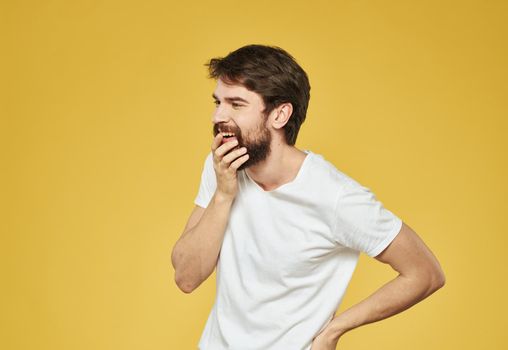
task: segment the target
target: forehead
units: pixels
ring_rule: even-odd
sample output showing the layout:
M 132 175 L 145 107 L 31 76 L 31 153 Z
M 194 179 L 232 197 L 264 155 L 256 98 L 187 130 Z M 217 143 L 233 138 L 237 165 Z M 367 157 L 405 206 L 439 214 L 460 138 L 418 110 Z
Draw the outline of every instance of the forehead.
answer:
M 214 95 L 221 99 L 240 97 L 254 104 L 258 103 L 262 104 L 263 103 L 261 95 L 255 92 L 249 90 L 242 85 L 238 84 L 229 84 L 225 82 L 221 79 L 218 79 L 216 87 L 214 93 Z

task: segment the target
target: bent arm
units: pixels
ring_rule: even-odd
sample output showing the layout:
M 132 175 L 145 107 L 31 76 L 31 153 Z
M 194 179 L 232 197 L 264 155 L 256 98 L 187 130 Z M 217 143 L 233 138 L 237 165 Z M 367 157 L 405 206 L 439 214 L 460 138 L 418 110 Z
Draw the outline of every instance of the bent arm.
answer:
M 332 342 L 336 343 L 341 335 L 357 327 L 384 319 L 401 312 L 405 310 L 429 296 L 445 284 L 445 277 L 437 259 L 425 244 L 410 227 L 403 223 L 401 230 L 396 237 L 384 251 L 375 257 L 378 261 L 389 264 L 400 273 L 397 277 L 387 283 L 367 298 L 336 316 L 323 331 L 323 335 Z
M 175 281 L 179 288 L 186 293 L 190 293 L 211 275 L 216 266 L 223 240 L 230 213 L 233 200 L 223 196 L 216 192 L 207 207 L 202 213 L 201 218 L 197 218 L 197 224 L 192 225 L 192 215 L 188 222 L 184 232 L 174 246 L 171 256 L 172 264 L 175 270 Z

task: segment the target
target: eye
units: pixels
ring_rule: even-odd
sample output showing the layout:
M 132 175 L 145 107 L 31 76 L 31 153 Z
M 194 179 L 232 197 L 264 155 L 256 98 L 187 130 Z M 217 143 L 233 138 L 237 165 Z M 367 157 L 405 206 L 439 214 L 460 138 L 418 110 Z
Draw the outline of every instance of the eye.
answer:
M 216 100 L 214 100 L 213 102 L 217 107 L 220 103 L 220 101 Z
M 242 106 L 242 105 L 236 103 L 232 103 L 233 108 L 243 107 Z

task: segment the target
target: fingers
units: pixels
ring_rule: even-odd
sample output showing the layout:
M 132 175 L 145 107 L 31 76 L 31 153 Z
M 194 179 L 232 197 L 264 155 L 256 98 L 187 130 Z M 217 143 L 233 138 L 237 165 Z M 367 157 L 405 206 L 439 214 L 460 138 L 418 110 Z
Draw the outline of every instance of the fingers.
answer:
M 242 147 L 242 148 L 232 151 L 227 154 L 222 158 L 222 162 L 223 162 L 228 165 L 234 160 L 245 153 L 246 153 L 246 147 Z
M 238 149 L 233 149 L 238 146 L 238 140 L 229 141 L 221 145 L 223 137 L 220 133 L 217 134 L 212 143 L 211 149 L 212 149 L 215 162 L 221 165 L 221 168 L 232 168 L 235 170 L 241 166 L 249 157 L 248 154 L 245 154 L 247 151 L 245 147 Z
M 234 170 L 238 169 L 241 165 L 247 161 L 249 157 L 249 154 L 246 154 L 238 158 L 233 162 L 231 163 L 230 168 L 234 169 Z
M 218 133 L 214 138 L 211 147 L 212 150 L 215 154 L 215 150 L 220 146 L 222 142 L 223 136 L 221 133 Z
M 224 155 L 230 151 L 239 144 L 237 140 L 232 140 L 234 141 L 230 141 L 223 144 L 214 150 L 214 156 L 216 156 L 219 161 L 221 160 Z

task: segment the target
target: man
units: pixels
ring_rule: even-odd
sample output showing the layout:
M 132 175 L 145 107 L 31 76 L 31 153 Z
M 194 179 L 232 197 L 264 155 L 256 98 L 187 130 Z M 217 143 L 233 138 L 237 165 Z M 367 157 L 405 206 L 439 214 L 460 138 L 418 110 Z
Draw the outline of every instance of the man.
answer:
M 214 138 L 204 166 L 195 206 L 182 235 L 173 248 L 172 257 L 176 284 L 186 293 L 193 291 L 217 268 L 217 295 L 199 343 L 199 350 L 233 349 L 238 350 L 332 350 L 343 334 L 362 325 L 380 320 L 400 312 L 425 298 L 444 285 L 445 278 L 437 259 L 412 229 L 379 202 L 371 191 L 337 169 L 322 156 L 309 150 L 301 151 L 294 146 L 301 125 L 305 119 L 310 93 L 308 77 L 292 56 L 280 48 L 260 45 L 249 45 L 232 52 L 224 58 L 213 58 L 207 64 L 210 75 L 217 83 L 213 96 L 216 107 L 213 117 Z M 354 271 L 361 251 L 390 266 L 400 274 L 363 301 L 334 317 Z

